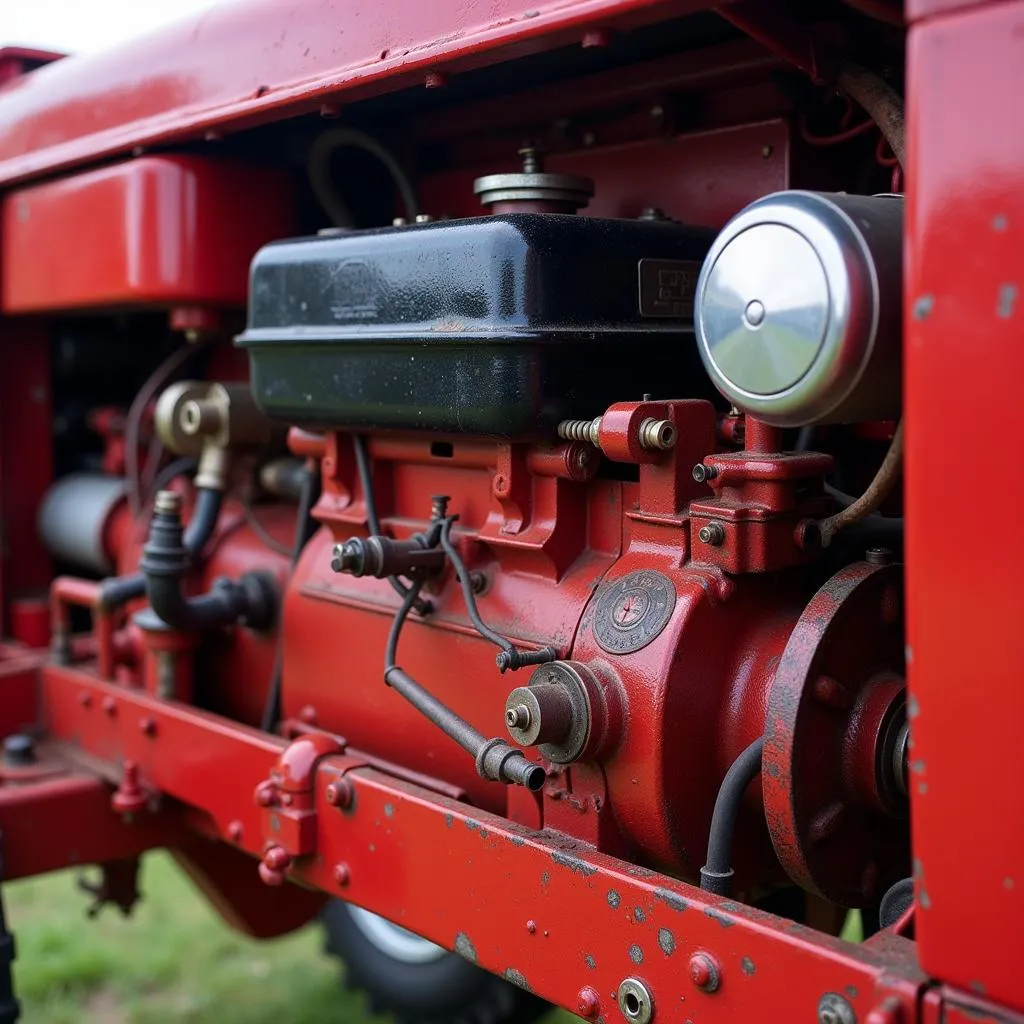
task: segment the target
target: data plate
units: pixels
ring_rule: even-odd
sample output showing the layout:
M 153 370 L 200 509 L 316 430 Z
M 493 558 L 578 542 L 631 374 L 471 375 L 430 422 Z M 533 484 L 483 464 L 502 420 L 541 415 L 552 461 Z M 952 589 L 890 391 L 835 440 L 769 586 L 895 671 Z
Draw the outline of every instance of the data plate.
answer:
M 593 629 L 598 643 L 605 651 L 615 654 L 631 653 L 644 647 L 662 631 L 672 615 L 676 597 L 674 586 L 667 577 L 655 571 L 638 571 L 603 586 L 597 601 Z

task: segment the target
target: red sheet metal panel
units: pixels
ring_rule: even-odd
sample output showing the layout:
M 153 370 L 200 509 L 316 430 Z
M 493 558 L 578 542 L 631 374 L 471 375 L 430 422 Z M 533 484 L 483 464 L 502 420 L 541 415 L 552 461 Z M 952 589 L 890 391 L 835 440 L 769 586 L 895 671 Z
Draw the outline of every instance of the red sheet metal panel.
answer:
M 427 71 L 456 71 L 580 41 L 586 27 L 596 24 L 623 28 L 708 6 L 706 0 L 396 0 L 361 6 L 357 14 L 349 0 L 253 0 L 223 6 L 105 52 L 70 58 L 17 81 L 0 92 L 0 184 L 155 141 L 200 134 L 203 129 L 243 127 L 277 114 L 315 111 L 324 99 L 358 89 L 357 97 L 422 84 Z
M 249 261 L 260 245 L 293 232 L 291 187 L 286 178 L 274 170 L 195 157 L 153 155 L 7 194 L 1 207 L 3 235 L 0 262 L 0 307 L 6 314 L 144 304 L 180 304 L 245 305 Z
M 1016 411 L 1024 398 L 1024 146 L 1015 104 L 1024 86 L 1024 3 L 1014 1 L 930 21 L 911 31 L 909 78 L 910 118 L 906 375 L 909 677 L 910 684 L 912 819 L 920 912 L 916 925 L 922 965 L 931 976 L 1021 1010 L 1024 1006 L 1019 964 L 1024 904 L 1024 755 L 1019 728 L 1024 716 L 1024 590 L 1021 585 L 1024 539 L 1016 510 L 1024 503 L 1024 481 L 1001 439 L 986 440 L 978 425 L 990 422 L 993 408 Z

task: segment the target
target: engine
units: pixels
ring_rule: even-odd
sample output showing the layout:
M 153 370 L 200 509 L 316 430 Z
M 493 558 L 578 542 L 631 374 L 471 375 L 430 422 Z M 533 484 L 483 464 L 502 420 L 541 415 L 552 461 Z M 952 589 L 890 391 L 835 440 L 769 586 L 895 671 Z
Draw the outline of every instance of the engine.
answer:
M 731 93 L 702 80 L 707 108 L 685 132 L 660 102 L 641 119 L 593 93 L 610 126 L 606 147 L 569 127 L 523 143 L 512 171 L 516 119 L 478 137 L 492 100 L 457 125 L 418 100 L 408 111 L 421 173 L 406 174 L 397 155 L 359 127 L 246 127 L 229 160 L 169 154 L 82 173 L 84 192 L 101 196 L 114 176 L 190 181 L 196 190 L 198 248 L 224 237 L 251 253 L 243 324 L 222 300 L 175 302 L 169 324 L 188 339 L 181 348 L 113 291 L 102 302 L 129 309 L 117 329 L 150 340 L 154 356 L 99 383 L 92 402 L 65 403 L 103 442 L 87 452 L 70 443 L 38 513 L 38 531 L 58 567 L 47 610 L 51 688 L 118 729 L 122 693 L 170 715 L 138 718 L 142 737 L 175 736 L 173 781 L 157 772 L 146 746 L 101 735 L 89 756 L 117 752 L 115 810 L 136 816 L 166 797 L 181 803 L 211 756 L 187 749 L 186 712 L 239 744 L 239 778 L 261 757 L 280 755 L 245 812 L 204 805 L 187 827 L 259 857 L 251 881 L 275 889 L 290 877 L 315 890 L 326 862 L 320 800 L 352 817 L 368 794 L 352 781 L 367 769 L 421 801 L 498 817 L 515 847 L 546 836 L 556 861 L 587 877 L 583 855 L 613 858 L 636 879 L 664 876 L 837 935 L 851 907 L 874 929 L 904 919 L 910 899 L 909 754 L 902 555 L 903 141 L 901 101 L 875 73 L 843 64 L 842 96 L 770 77 L 753 61 Z M 251 181 L 240 157 L 301 150 L 308 177 L 295 199 L 268 165 Z M 654 995 L 630 946 L 635 971 L 613 996 L 625 1020 L 647 1023 Z M 181 854 L 191 871 L 237 910 L 248 900 L 210 858 Z M 857 183 L 841 162 L 806 156 L 834 144 L 871 142 Z M 88 344 L 96 327 L 83 318 L 61 321 L 67 355 Z M 71 712 L 55 713 L 51 726 L 72 747 L 82 734 Z M 714 993 L 720 968 L 689 961 L 697 988 Z M 680 130 L 693 147 L 659 171 L 660 153 Z M 262 932 L 283 931 L 314 913 L 304 902 Z M 322 792 L 316 772 L 339 756 L 351 759 Z M 33 313 L 35 300 L 13 269 L 7 287 Z M 477 951 L 461 930 L 447 944 L 475 964 Z M 29 211 L 62 184 L 28 188 Z M 351 884 L 348 860 L 331 869 L 339 890 Z M 678 912 L 682 897 L 658 888 L 653 897 Z M 661 953 L 670 957 L 677 939 L 662 926 Z M 734 101 L 747 121 L 719 116 Z M 656 63 L 653 35 L 638 55 Z M 373 826 L 388 831 L 394 803 Z

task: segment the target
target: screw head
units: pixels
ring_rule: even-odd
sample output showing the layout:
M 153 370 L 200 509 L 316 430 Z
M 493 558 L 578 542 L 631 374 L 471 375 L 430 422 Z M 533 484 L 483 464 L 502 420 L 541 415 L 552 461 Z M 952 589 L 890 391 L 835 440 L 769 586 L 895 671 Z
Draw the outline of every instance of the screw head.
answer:
M 344 778 L 340 778 L 326 786 L 325 797 L 329 805 L 344 809 L 351 807 L 354 800 L 354 789 L 351 782 Z
M 157 722 L 151 717 L 143 717 L 139 723 L 139 728 L 143 735 L 150 737 L 154 736 L 157 731 Z
M 707 465 L 699 463 L 693 467 L 691 475 L 694 481 L 698 483 L 703 483 L 713 479 L 717 476 L 717 468 Z
M 600 1008 L 600 1000 L 597 992 L 591 986 L 586 986 L 581 988 L 578 994 L 577 1007 L 577 1012 L 582 1016 L 586 1018 L 594 1018 L 598 1015 Z
M 697 987 L 706 992 L 711 993 L 718 989 L 720 982 L 720 972 L 717 962 L 708 954 L 700 952 L 693 954 L 690 958 L 688 967 L 691 979 Z
M 527 729 L 530 726 L 532 718 L 529 707 L 524 704 L 520 704 L 506 710 L 506 723 L 509 728 Z
M 341 887 L 347 887 L 350 881 L 350 870 L 348 865 L 342 862 L 334 866 L 333 877 L 336 884 Z
M 117 709 L 117 705 L 114 697 L 110 696 L 103 697 L 102 706 L 102 710 L 109 716 L 115 716 Z
M 269 807 L 275 803 L 277 791 L 277 787 L 271 782 L 265 781 L 258 786 L 255 791 L 254 796 L 255 801 L 258 806 Z
M 228 825 L 226 830 L 227 838 L 233 842 L 239 842 L 243 834 L 243 826 L 241 821 L 233 820 Z

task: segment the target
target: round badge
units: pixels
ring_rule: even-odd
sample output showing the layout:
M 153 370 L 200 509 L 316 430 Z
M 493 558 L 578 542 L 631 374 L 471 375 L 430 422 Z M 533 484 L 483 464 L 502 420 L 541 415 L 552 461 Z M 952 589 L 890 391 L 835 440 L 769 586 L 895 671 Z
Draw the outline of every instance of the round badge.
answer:
M 669 620 L 674 609 L 676 594 L 672 583 L 667 577 L 655 571 L 638 571 L 603 585 L 597 601 L 594 622 L 594 634 L 600 647 L 611 654 L 626 654 L 641 649 L 661 632 Z

